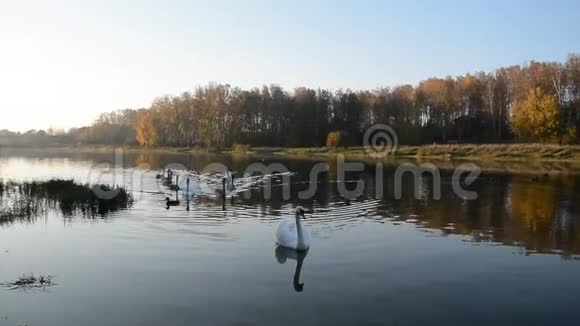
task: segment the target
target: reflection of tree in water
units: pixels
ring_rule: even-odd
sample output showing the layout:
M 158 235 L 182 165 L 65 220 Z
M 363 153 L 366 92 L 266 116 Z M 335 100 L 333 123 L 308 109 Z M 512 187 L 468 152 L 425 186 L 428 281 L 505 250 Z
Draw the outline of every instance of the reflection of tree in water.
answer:
M 160 157 L 158 154 L 154 153 L 141 153 L 135 158 L 134 165 L 137 166 L 147 166 L 150 168 L 155 169 L 159 169 L 161 165 L 160 164 Z
M 580 253 L 580 243 L 577 239 L 580 234 L 580 228 L 577 220 L 580 216 L 577 206 L 580 183 L 577 176 L 563 175 L 558 176 L 532 175 L 515 175 L 508 173 L 490 173 L 482 175 L 470 189 L 477 192 L 478 198 L 472 201 L 460 199 L 453 191 L 450 174 L 442 170 L 441 200 L 433 200 L 433 179 L 422 174 L 422 187 L 419 191 L 420 199 L 415 199 L 413 179 L 411 175 L 404 175 L 402 186 L 402 199 L 394 199 L 394 170 L 385 165 L 383 184 L 384 189 L 383 204 L 387 211 L 391 211 L 401 218 L 420 222 L 423 228 L 440 230 L 441 234 L 468 234 L 473 242 L 495 242 L 511 245 L 522 245 L 530 252 L 558 252 L 564 255 Z M 330 173 L 321 173 L 317 192 L 312 200 L 300 202 L 307 207 L 315 203 L 324 206 L 337 201 L 343 203 L 344 199 L 339 197 L 333 175 L 336 171 L 331 165 Z M 348 173 L 347 180 L 364 180 L 366 187 L 361 199 L 374 197 L 376 189 L 380 184 L 375 180 L 374 167 L 370 167 L 363 173 Z M 271 205 L 278 207 L 281 203 L 276 202 L 281 195 L 279 189 L 274 188 Z M 296 198 L 295 190 L 304 190 L 307 185 L 298 184 L 293 189 L 292 198 Z M 251 205 L 264 205 L 258 200 L 250 200 Z M 348 184 L 349 190 L 355 185 Z
M 499 242 L 511 245 L 523 245 L 530 252 L 557 252 L 566 255 L 580 253 L 580 244 L 577 240 L 580 233 L 577 207 L 579 188 L 578 179 L 567 175 L 557 176 L 526 176 L 497 175 L 485 177 L 475 187 L 479 198 L 473 201 L 464 201 L 455 196 L 452 189 L 443 182 L 442 193 L 442 200 L 423 199 L 415 200 L 411 191 L 404 192 L 404 197 L 399 201 L 388 202 L 404 217 L 414 215 L 421 216 L 422 225 L 427 228 L 438 229 L 444 234 L 454 233 L 470 235 L 475 242 Z
M 520 232 L 520 236 L 524 238 L 528 249 L 542 251 L 559 250 L 576 253 L 580 252 L 580 247 L 576 240 L 579 230 L 576 221 L 574 192 L 569 192 L 576 187 L 576 179 L 563 176 L 546 178 L 540 183 L 532 183 L 523 178 L 519 178 L 511 187 L 511 215 L 514 219 L 513 233 Z
M 45 214 L 50 210 L 57 211 L 67 218 L 77 214 L 87 217 L 104 216 L 120 209 L 129 208 L 132 204 L 132 196 L 123 188 L 114 189 L 105 185 L 92 186 L 76 184 L 73 180 L 61 180 L 56 179 L 47 181 L 19 182 L 8 182 L 0 181 L 0 224 L 16 221 L 32 221 L 36 218 Z M 94 191 L 94 187 L 99 187 L 101 191 L 115 191 L 115 196 L 109 199 L 99 198 Z
M 512 184 L 510 193 L 511 205 L 511 216 L 519 222 L 518 224 L 524 227 L 524 230 L 531 235 L 539 235 L 543 236 L 551 233 L 552 229 L 552 221 L 554 216 L 556 203 L 556 193 L 551 185 L 530 183 L 517 180 Z

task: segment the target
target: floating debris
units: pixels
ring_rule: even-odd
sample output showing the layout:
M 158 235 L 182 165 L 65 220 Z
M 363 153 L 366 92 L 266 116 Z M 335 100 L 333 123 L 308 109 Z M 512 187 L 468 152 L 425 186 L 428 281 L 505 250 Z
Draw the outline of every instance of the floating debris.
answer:
M 50 275 L 37 277 L 32 274 L 28 275 L 22 275 L 19 279 L 13 282 L 9 282 L 1 283 L 0 284 L 1 285 L 11 290 L 16 290 L 39 289 L 44 289 L 48 287 L 56 285 L 53 281 L 53 276 Z

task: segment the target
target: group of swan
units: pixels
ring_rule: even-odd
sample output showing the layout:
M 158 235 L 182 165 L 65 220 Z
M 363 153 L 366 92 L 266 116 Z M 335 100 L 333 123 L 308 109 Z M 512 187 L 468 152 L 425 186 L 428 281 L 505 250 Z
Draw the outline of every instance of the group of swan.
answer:
M 275 253 L 279 263 L 283 264 L 288 259 L 296 260 L 296 266 L 293 279 L 294 290 L 298 292 L 303 292 L 304 284 L 300 282 L 300 274 L 304 260 L 310 247 L 310 234 L 306 226 L 302 225 L 301 220 L 306 219 L 305 214 L 307 212 L 303 207 L 299 206 L 295 208 L 295 216 L 282 219 L 277 227 L 275 236 L 276 236 L 277 245 Z M 223 185 L 222 196 L 225 196 L 226 192 L 235 190 L 234 179 L 234 175 L 229 172 L 222 178 Z M 172 186 L 171 180 L 172 176 L 172 170 L 167 170 L 168 177 L 165 177 L 165 171 L 155 177 L 161 179 L 167 183 L 166 185 Z M 179 199 L 173 200 L 166 196 L 165 201 L 167 210 L 171 207 L 180 205 Z M 188 177 L 186 193 L 189 195 L 190 191 L 189 179 Z M 177 183 L 174 190 L 179 190 Z
M 305 251 L 309 249 L 310 245 L 310 235 L 307 228 L 301 223 L 301 219 L 306 219 L 305 214 L 307 212 L 303 207 L 299 206 L 295 208 L 295 214 L 294 218 L 287 218 L 282 220 L 279 224 L 276 231 L 276 238 L 278 245 L 288 249 L 299 251 Z M 225 191 L 231 191 L 235 189 L 233 172 L 227 171 L 222 179 L 223 183 L 223 190 L 225 196 Z M 161 173 L 156 175 L 157 179 L 167 180 L 171 186 L 173 173 L 171 169 L 167 169 Z M 171 206 L 176 206 L 180 204 L 179 200 L 172 200 L 167 196 L 165 200 L 167 209 Z M 189 191 L 189 178 L 187 181 L 187 191 Z M 167 178 L 165 175 L 167 172 Z M 179 179 L 177 179 L 177 184 Z

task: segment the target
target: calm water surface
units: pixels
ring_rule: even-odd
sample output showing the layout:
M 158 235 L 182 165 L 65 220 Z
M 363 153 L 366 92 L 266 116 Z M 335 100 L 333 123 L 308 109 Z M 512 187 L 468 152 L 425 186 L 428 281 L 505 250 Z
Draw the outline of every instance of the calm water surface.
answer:
M 249 163 L 263 159 L 180 155 L 132 154 L 123 156 L 124 168 L 118 172 L 127 178 L 114 179 L 95 163 L 114 159 L 112 154 L 56 154 L 0 151 L 0 178 L 13 181 L 50 179 L 54 177 L 73 178 L 80 182 L 97 181 L 129 187 L 136 199 L 132 208 L 93 218 L 64 215 L 56 208 L 35 219 L 0 224 L 0 282 L 14 281 L 23 274 L 53 275 L 56 285 L 44 289 L 12 290 L 0 286 L 0 325 L 326 325 L 480 325 L 498 324 L 513 325 L 578 324 L 580 301 L 580 175 L 573 170 L 534 175 L 492 172 L 482 174 L 473 187 L 480 197 L 472 202 L 461 199 L 452 193 L 449 172 L 443 172 L 442 200 L 433 200 L 428 178 L 419 200 L 413 197 L 411 179 L 405 181 L 402 200 L 394 200 L 392 167 L 384 169 L 385 199 L 374 199 L 376 179 L 373 166 L 364 172 L 348 174 L 348 180 L 366 180 L 365 194 L 350 203 L 338 196 L 335 166 L 321 176 L 314 199 L 299 201 L 295 193 L 308 187 L 310 169 L 317 161 L 277 160 L 296 173 L 291 177 L 292 199 L 282 200 L 282 180 L 274 180 L 272 199 L 265 200 L 261 188 L 253 189 L 250 198 L 236 197 L 223 212 L 221 202 L 203 195 L 193 198 L 188 212 L 184 204 L 166 211 L 163 198 L 176 195 L 157 183 L 155 172 L 142 169 L 143 165 L 156 169 L 175 162 L 199 170 L 211 162 L 221 162 L 241 173 Z M 291 214 L 297 204 L 315 211 L 305 223 L 312 233 L 312 247 L 305 256 L 276 248 L 273 233 L 280 218 Z

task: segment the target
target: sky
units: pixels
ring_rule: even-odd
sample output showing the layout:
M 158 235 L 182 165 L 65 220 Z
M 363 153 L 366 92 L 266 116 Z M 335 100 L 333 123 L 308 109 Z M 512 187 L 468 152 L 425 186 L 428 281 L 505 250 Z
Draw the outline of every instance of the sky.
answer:
M 147 107 L 155 97 L 188 91 L 210 82 L 225 83 L 244 88 L 276 84 L 290 90 L 299 86 L 330 89 L 349 88 L 357 90 L 412 83 L 431 77 L 455 76 L 480 71 L 492 71 L 499 67 L 535 61 L 565 61 L 568 54 L 580 52 L 580 1 L 444 1 L 288 1 L 283 4 L 277 1 L 108 1 L 52 1 L 0 0 L 0 129 L 24 131 L 29 129 L 66 128 L 90 124 L 99 113 L 120 109 Z

